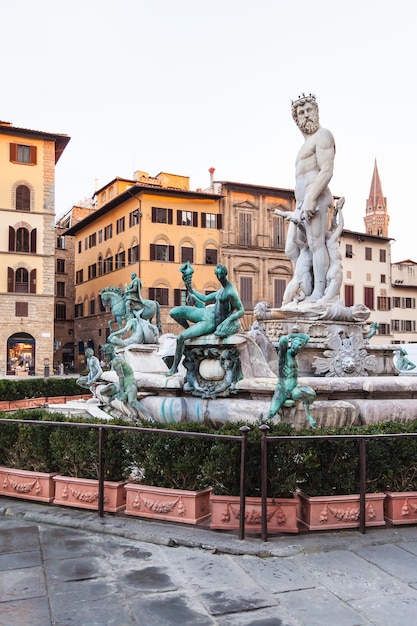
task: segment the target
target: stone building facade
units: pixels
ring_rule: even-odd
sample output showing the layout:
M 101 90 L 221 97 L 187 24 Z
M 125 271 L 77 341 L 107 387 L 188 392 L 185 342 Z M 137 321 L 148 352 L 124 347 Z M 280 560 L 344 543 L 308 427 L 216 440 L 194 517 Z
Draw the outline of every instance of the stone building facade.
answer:
M 54 191 L 55 187 L 55 166 L 70 139 L 67 135 L 56 134 L 16 127 L 7 122 L 0 122 L 0 210 L 3 227 L 0 236 L 0 313 L 2 321 L 0 332 L 0 373 L 20 375 L 49 373 L 53 362 L 55 271 L 55 229 L 54 225 L 55 209 Z

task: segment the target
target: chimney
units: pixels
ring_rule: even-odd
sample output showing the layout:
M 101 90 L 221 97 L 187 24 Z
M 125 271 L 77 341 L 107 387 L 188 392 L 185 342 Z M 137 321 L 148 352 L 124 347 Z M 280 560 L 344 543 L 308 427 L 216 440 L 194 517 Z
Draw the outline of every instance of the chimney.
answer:
M 213 176 L 214 176 L 215 169 L 216 168 L 212 167 L 208 170 L 210 174 L 210 190 L 213 194 L 214 192 L 214 180 Z

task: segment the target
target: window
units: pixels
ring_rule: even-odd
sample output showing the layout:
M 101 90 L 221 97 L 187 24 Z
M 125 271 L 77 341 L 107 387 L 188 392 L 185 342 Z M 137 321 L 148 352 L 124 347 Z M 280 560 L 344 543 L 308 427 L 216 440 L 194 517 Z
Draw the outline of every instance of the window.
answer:
M 345 254 L 346 258 L 353 258 L 353 246 L 350 244 L 346 244 L 345 249 Z
M 139 209 L 135 209 L 135 210 L 129 213 L 129 226 L 130 228 L 134 226 L 139 224 L 139 218 L 140 216 Z
M 385 323 L 382 323 L 379 325 L 378 334 L 383 335 L 389 335 L 390 333 L 390 325 Z
M 152 207 L 152 222 L 156 223 L 173 224 L 173 210 L 170 208 L 164 208 Z
M 98 243 L 102 243 L 103 239 L 103 231 L 101 228 L 98 232 Z
M 285 249 L 285 235 L 284 218 L 278 216 L 272 218 L 272 247 L 280 249 Z
M 377 309 L 379 310 L 386 311 L 391 310 L 391 298 L 384 296 L 381 296 L 377 297 Z
M 28 302 L 16 302 L 15 305 L 15 316 L 18 317 L 28 317 Z
M 75 309 L 74 314 L 75 312 L 75 318 L 79 318 L 84 316 L 84 307 L 83 303 L 80 303 L 75 305 Z
M 84 242 L 84 250 L 88 250 L 88 237 L 85 237 Z
M 65 303 L 61 303 L 57 302 L 55 308 L 55 318 L 58 320 L 65 320 L 66 318 L 66 305 Z
M 365 248 L 365 260 L 371 261 L 372 259 L 372 248 L 366 247 Z
M 204 228 L 217 229 L 221 229 L 222 225 L 222 215 L 218 214 L 206 213 L 201 213 L 201 227 Z
M 104 239 L 105 241 L 111 238 L 112 238 L 112 224 L 109 225 L 104 228 Z
M 344 295 L 345 305 L 346 307 L 350 307 L 354 305 L 354 285 L 345 285 L 344 290 Z
M 30 207 L 31 195 L 30 188 L 25 185 L 19 185 L 16 189 L 16 210 L 23 211 L 30 211 Z
M 384 249 L 380 249 L 379 252 L 379 258 L 380 262 L 386 262 L 386 250 Z
M 393 297 L 393 308 L 400 308 L 401 306 L 401 298 L 399 297 Z
M 164 305 L 167 306 L 169 302 L 168 297 L 169 293 L 167 288 L 149 288 L 149 299 L 153 300 L 157 300 L 160 304 L 160 305 Z
M 274 279 L 274 305 L 273 303 L 274 308 L 279 308 L 282 306 L 283 296 L 286 288 L 286 284 L 287 284 L 285 279 Z
M 98 275 L 101 276 L 103 275 L 103 259 L 101 255 L 100 255 L 98 259 Z
M 400 330 L 403 332 L 414 332 L 416 329 L 416 324 L 415 320 L 401 320 L 400 323 Z
M 125 261 L 126 255 L 124 250 L 116 254 L 115 259 L 115 268 L 116 270 L 125 267 Z
M 103 273 L 105 274 L 109 273 L 113 271 L 113 256 L 109 256 L 105 258 L 103 266 Z
M 139 247 L 140 246 L 136 245 L 128 249 L 128 264 L 130 265 L 138 262 L 139 260 Z
M 239 226 L 238 241 L 239 245 L 246 246 L 250 246 L 252 237 L 251 234 L 252 216 L 248 213 L 239 213 Z
M 37 159 L 37 150 L 36 146 L 32 146 L 12 143 L 10 143 L 10 161 L 14 163 L 26 164 L 31 165 L 36 165 Z
M 35 228 L 30 231 L 26 228 L 23 227 L 19 228 L 15 231 L 13 227 L 9 225 L 9 252 L 30 252 L 34 254 L 36 253 L 37 235 L 37 229 Z
M 89 313 L 90 315 L 94 315 L 95 313 L 95 300 L 93 297 L 90 301 L 89 306 Z
M 174 247 L 169 245 L 163 244 L 150 244 L 150 260 L 167 261 L 174 261 Z
M 183 306 L 187 305 L 187 291 L 184 289 L 174 289 L 174 306 Z
M 66 269 L 65 260 L 63 259 L 57 259 L 56 262 L 56 273 L 59 274 L 64 274 Z
M 206 248 L 205 253 L 205 264 L 214 265 L 216 265 L 218 261 L 217 260 L 217 249 Z
M 59 249 L 66 249 L 66 247 L 65 236 L 61 235 L 58 235 L 56 241 L 56 248 Z
M 28 271 L 24 268 L 17 268 L 15 275 L 15 293 L 29 293 L 29 275 Z
M 83 283 L 83 269 L 76 271 L 76 284 L 80 284 Z
M 198 226 L 198 214 L 197 212 L 178 210 L 177 213 L 177 225 L 190 226 L 194 226 L 194 227 Z
M 253 309 L 252 277 L 240 277 L 240 295 L 242 303 L 245 309 Z
M 123 216 L 116 221 L 116 235 L 125 231 L 125 217 Z
M 95 263 L 88 266 L 88 279 L 91 280 L 97 277 L 97 264 Z
M 56 296 L 59 297 L 65 297 L 65 282 L 57 282 L 56 285 Z
M 16 234 L 16 252 L 29 252 L 29 231 L 25 228 L 22 227 L 17 229 Z
M 393 332 L 399 331 L 400 329 L 400 320 L 391 320 L 391 327 Z
M 382 283 L 386 283 L 386 276 L 385 274 L 381 274 L 380 277 L 380 282 Z
M 364 287 L 364 303 L 370 310 L 374 310 L 374 289 L 371 287 Z
M 81 254 L 82 252 L 82 242 L 80 241 L 78 241 L 78 254 Z
M 181 247 L 181 263 L 184 263 L 188 261 L 191 263 L 195 262 L 194 261 L 194 249 L 191 247 Z
M 90 236 L 89 234 L 88 243 L 89 248 L 95 247 L 96 245 L 96 233 L 92 233 Z
M 8 267 L 7 270 L 7 283 L 8 281 L 7 289 L 8 293 L 36 293 L 36 276 L 37 272 L 35 268 L 29 272 L 24 268 L 18 268 L 15 273 L 14 268 Z

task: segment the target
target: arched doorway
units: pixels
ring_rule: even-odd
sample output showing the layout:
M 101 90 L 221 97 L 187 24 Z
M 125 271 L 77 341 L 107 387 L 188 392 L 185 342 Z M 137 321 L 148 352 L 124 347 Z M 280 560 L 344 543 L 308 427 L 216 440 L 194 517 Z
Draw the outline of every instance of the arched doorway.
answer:
M 28 333 L 20 332 L 22 333 L 16 333 L 10 336 L 7 341 L 7 375 L 26 375 L 35 372 L 35 339 Z
M 62 360 L 64 367 L 65 373 L 74 373 L 74 342 L 70 342 L 65 344 L 62 348 Z

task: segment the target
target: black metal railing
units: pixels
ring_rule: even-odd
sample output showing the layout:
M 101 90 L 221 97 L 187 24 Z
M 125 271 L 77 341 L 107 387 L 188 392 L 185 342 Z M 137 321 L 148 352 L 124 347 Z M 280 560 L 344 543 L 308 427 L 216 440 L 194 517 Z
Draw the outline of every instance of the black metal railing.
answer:
M 383 439 L 391 438 L 395 439 L 410 438 L 417 438 L 417 433 L 389 433 L 369 435 L 362 434 L 354 435 L 323 435 L 299 436 L 295 435 L 279 436 L 268 436 L 269 427 L 265 423 L 259 427 L 262 433 L 261 442 L 261 500 L 262 504 L 261 513 L 262 540 L 267 541 L 268 536 L 267 529 L 267 482 L 268 478 L 267 465 L 268 446 L 285 441 L 291 441 L 308 440 L 317 442 L 321 441 L 352 440 L 358 440 L 359 484 L 358 483 L 359 500 L 359 529 L 360 533 L 365 534 L 366 530 L 366 467 L 367 462 L 366 451 L 366 444 L 367 440 Z
M 214 433 L 201 433 L 189 431 L 178 431 L 169 429 L 147 428 L 136 426 L 124 426 L 120 425 L 77 422 L 45 421 L 0 418 L 0 424 L 19 424 L 41 426 L 51 426 L 71 428 L 83 428 L 98 430 L 98 517 L 104 517 L 104 478 L 105 472 L 104 455 L 106 443 L 106 433 L 110 430 L 117 430 L 152 433 L 158 436 L 173 436 L 202 439 L 213 439 L 234 441 L 240 444 L 240 502 L 239 525 L 239 539 L 243 540 L 245 536 L 246 490 L 247 437 L 251 427 L 243 426 L 239 428 L 241 435 L 226 435 Z M 359 481 L 358 488 L 359 494 L 359 530 L 363 535 L 366 531 L 366 469 L 367 457 L 366 444 L 368 440 L 379 439 L 392 439 L 417 438 L 417 433 L 401 433 L 334 435 L 296 435 L 268 436 L 269 426 L 264 424 L 259 426 L 261 433 L 261 470 L 260 474 L 261 504 L 261 536 L 263 541 L 268 541 L 267 514 L 268 454 L 268 447 L 286 441 L 315 441 L 358 440 Z

